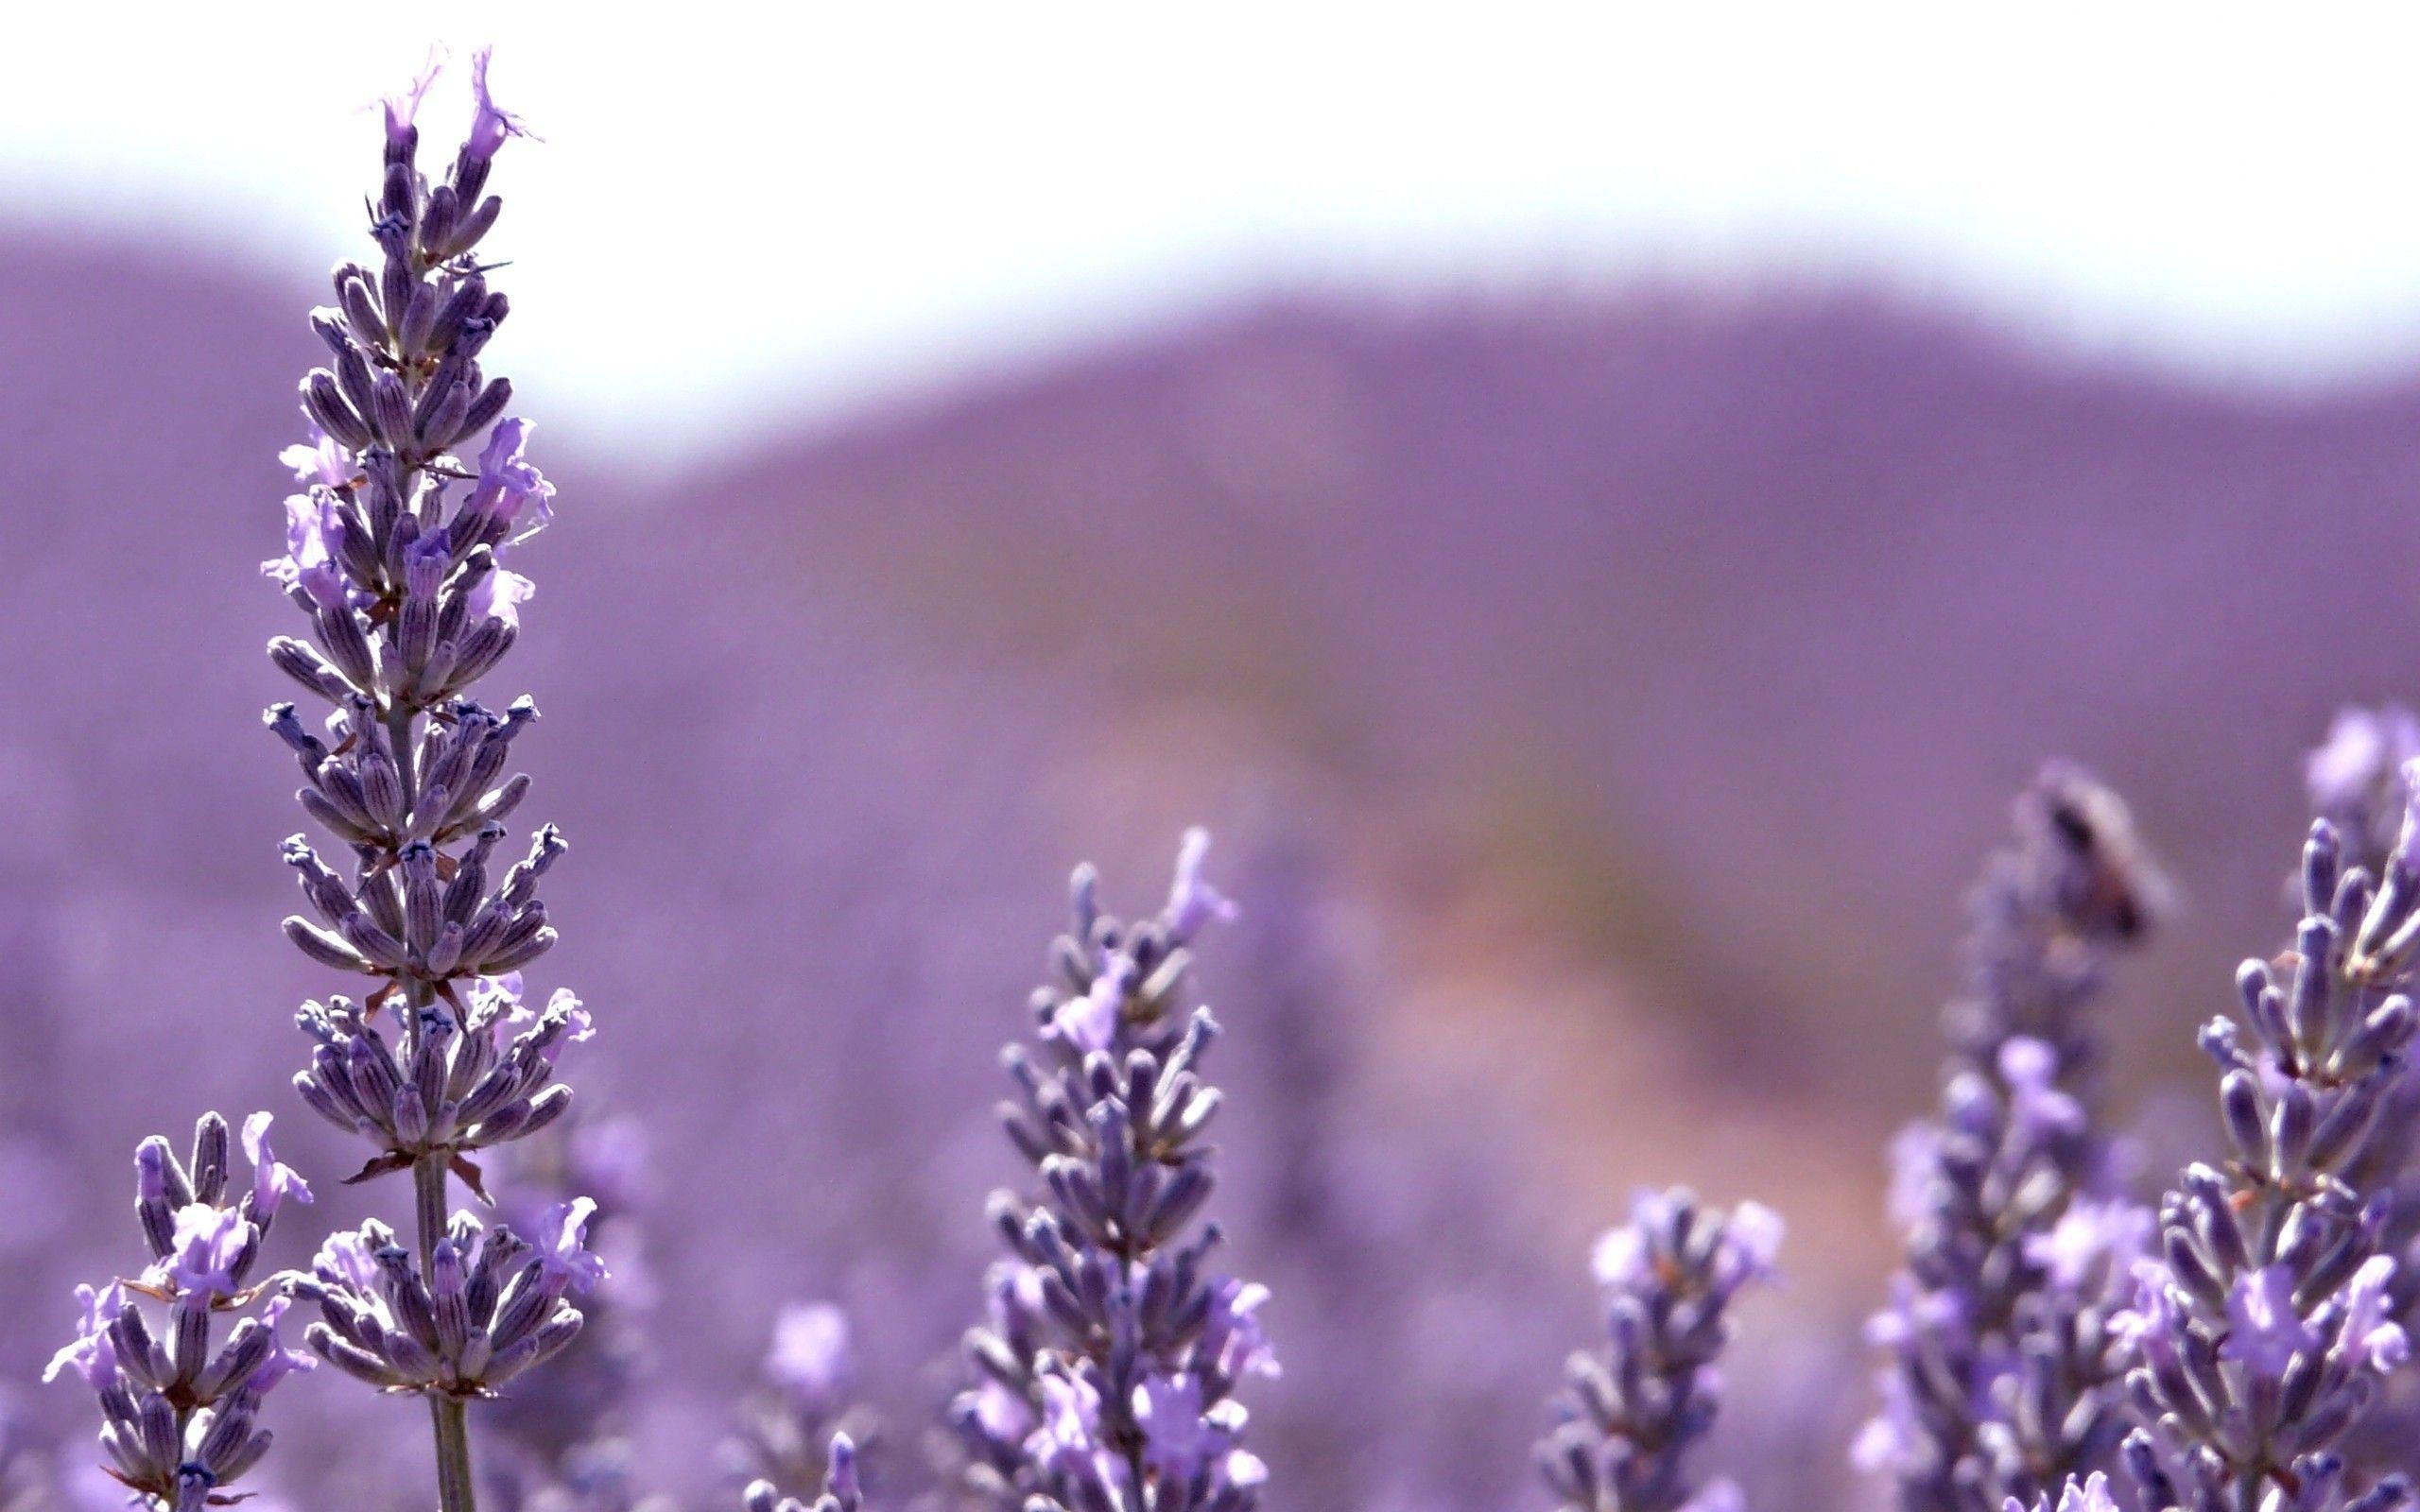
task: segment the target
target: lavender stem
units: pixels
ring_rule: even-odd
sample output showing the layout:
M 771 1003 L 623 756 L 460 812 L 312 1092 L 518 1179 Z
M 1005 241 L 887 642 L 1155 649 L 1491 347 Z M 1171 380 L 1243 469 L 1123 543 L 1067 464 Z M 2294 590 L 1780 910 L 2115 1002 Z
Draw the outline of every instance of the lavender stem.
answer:
M 329 709 L 318 734 L 293 703 L 272 707 L 267 723 L 302 767 L 302 807 L 327 833 L 333 866 L 300 834 L 283 848 L 311 912 L 286 919 L 285 934 L 316 963 L 367 982 L 363 997 L 306 1003 L 297 1020 L 314 1044 L 296 1088 L 313 1110 L 374 1151 L 353 1180 L 412 1172 L 415 1246 L 377 1221 L 328 1237 L 309 1270 L 280 1278 L 285 1296 L 319 1307 L 307 1339 L 320 1357 L 378 1391 L 428 1397 L 442 1512 L 475 1512 L 466 1406 L 563 1349 L 582 1329 L 576 1306 L 606 1275 L 583 1238 L 596 1204 L 583 1196 L 547 1207 L 526 1235 L 447 1208 L 452 1175 L 484 1202 L 477 1155 L 543 1130 L 571 1105 L 556 1062 L 592 1031 L 589 1015 L 568 990 L 525 1005 L 522 970 L 555 943 L 537 884 L 567 847 L 551 825 L 538 828 L 526 859 L 510 865 L 494 854 L 530 781 L 510 770 L 511 742 L 538 717 L 527 697 L 493 711 L 471 693 L 512 646 L 533 584 L 503 563 L 551 519 L 552 486 L 522 456 L 529 424 L 507 413 L 512 387 L 477 362 L 510 307 L 477 249 L 501 210 L 488 187 L 495 152 L 524 128 L 491 96 L 485 53 L 473 60 L 474 122 L 449 171 L 422 172 L 414 114 L 435 71 L 387 102 L 383 173 L 369 208 L 377 266 L 343 263 L 333 273 L 337 302 L 311 317 L 331 361 L 302 385 L 314 438 L 285 455 L 303 490 L 287 500 L 287 555 L 263 565 L 306 617 L 311 638 L 273 641 L 271 661 Z
M 475 1512 L 475 1482 L 471 1463 L 465 1401 L 458 1398 L 441 1395 L 429 1398 L 435 1435 L 441 1512 Z

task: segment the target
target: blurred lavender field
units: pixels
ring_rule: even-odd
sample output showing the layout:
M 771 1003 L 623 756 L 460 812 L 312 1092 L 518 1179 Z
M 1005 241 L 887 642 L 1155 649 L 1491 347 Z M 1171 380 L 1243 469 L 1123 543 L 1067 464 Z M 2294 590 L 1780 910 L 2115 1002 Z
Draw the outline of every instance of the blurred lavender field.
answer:
M 1201 983 L 1227 1026 L 1224 1214 L 1240 1271 L 1266 1279 L 1286 1376 L 1259 1393 L 1255 1435 L 1289 1506 L 1446 1511 L 1537 1503 L 1527 1456 L 1564 1351 L 1592 1326 L 1585 1244 L 1649 1181 L 1763 1198 L 1790 1221 L 1789 1288 L 1751 1307 L 1719 1452 L 1761 1505 L 1871 1505 L 1844 1460 L 1866 1374 L 1858 1331 L 1889 1265 L 1881 1145 L 1930 1101 L 1962 889 L 2039 758 L 2070 753 L 2112 780 L 2184 884 L 2186 910 L 2110 1010 L 2123 1109 L 2167 1108 L 2200 1022 L 2289 918 L 2278 879 L 2304 820 L 2297 763 L 2340 703 L 2407 696 L 2419 558 L 2420 387 L 2294 395 L 2202 387 L 2032 347 L 1950 312 L 1842 291 L 1667 289 L 1419 305 L 1285 300 L 804 435 L 637 469 L 645 438 L 548 425 L 548 465 L 579 528 L 550 533 L 518 675 L 541 703 L 542 804 L 574 844 L 549 899 L 571 930 L 558 968 L 611 1027 L 581 1086 L 587 1106 L 644 1130 L 646 1314 L 645 1478 L 694 1501 L 718 1490 L 714 1454 L 786 1301 L 828 1297 L 850 1310 L 882 1451 L 908 1461 L 952 1383 L 951 1349 L 979 1307 L 983 1194 L 1014 1174 L 988 1111 L 1069 863 L 1098 859 L 1119 903 L 1155 900 L 1177 830 L 1205 822 L 1244 919 L 1205 951 Z M 295 826 L 254 713 L 282 691 L 256 653 L 284 610 L 254 568 L 274 547 L 309 289 L 20 224 L 0 249 L 0 533 L 19 569 L 0 617 L 0 1377 L 27 1383 L 59 1340 L 68 1282 L 116 1264 L 126 1147 L 162 1123 L 161 1088 L 206 1088 L 222 1108 L 289 1108 L 293 1004 L 321 987 L 274 934 L 290 891 L 271 841 Z M 326 1500 L 347 1402 L 302 1392 L 278 1472 L 297 1503 Z M 346 1151 L 295 1117 L 285 1159 L 332 1178 Z M 327 1221 L 367 1211 L 328 1180 Z

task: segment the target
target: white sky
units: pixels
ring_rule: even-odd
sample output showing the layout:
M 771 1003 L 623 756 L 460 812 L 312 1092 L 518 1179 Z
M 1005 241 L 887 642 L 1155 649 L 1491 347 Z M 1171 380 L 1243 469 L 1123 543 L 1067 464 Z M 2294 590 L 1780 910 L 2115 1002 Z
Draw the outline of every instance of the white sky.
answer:
M 463 115 L 470 48 L 494 43 L 496 93 L 548 139 L 510 148 L 500 171 L 515 309 L 499 365 L 593 418 L 715 429 L 832 407 L 1270 286 L 1599 281 L 1646 273 L 1867 272 L 2011 314 L 2065 337 L 2226 371 L 2301 379 L 2387 370 L 2420 352 L 2420 7 L 1888 3 L 1584 5 L 979 3 L 539 5 L 424 3 L 147 8 L 90 0 L 14 14 L 0 72 L 0 203 L 11 218 L 88 215 L 208 237 L 298 274 L 358 253 L 358 205 L 375 162 L 374 100 L 442 40 L 458 60 L 424 118 L 434 162 Z

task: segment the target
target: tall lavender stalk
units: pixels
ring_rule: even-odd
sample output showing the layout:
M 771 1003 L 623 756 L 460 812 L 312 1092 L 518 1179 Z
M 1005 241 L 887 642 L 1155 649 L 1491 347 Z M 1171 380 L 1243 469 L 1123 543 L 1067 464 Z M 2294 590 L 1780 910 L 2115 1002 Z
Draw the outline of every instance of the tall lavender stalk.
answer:
M 2149 1238 L 2150 1217 L 2113 1189 L 2108 1143 L 2094 1115 L 2099 1047 L 2089 1013 L 2114 953 L 2141 936 L 2162 885 L 2142 857 L 2123 804 L 2079 771 L 2054 765 L 2018 800 L 2015 844 L 1992 857 L 1973 899 L 1963 992 L 1947 1015 L 1953 1044 L 1939 1119 L 1911 1127 L 1895 1145 L 1894 1211 L 1907 1229 L 1906 1263 L 1869 1334 L 1888 1350 L 1883 1410 L 1858 1440 L 1859 1464 L 1890 1474 L 1907 1512 L 1993 1512 L 2009 1497 L 2027 1499 L 2109 1458 L 2120 1430 L 2114 1390 L 2121 1363 L 2108 1322 L 2124 1301 L 2128 1266 Z
M 484 53 L 473 67 L 476 110 L 468 137 L 441 181 L 418 171 L 415 112 L 436 71 L 387 104 L 384 175 L 369 204 L 378 266 L 341 264 L 333 275 L 337 304 L 311 317 L 333 359 L 301 386 L 318 442 L 288 454 L 306 490 L 288 501 L 288 553 L 266 567 L 309 620 L 311 638 L 272 641 L 271 661 L 331 712 L 321 737 L 286 703 L 267 718 L 302 765 L 302 807 L 350 856 L 340 874 L 298 835 L 285 849 L 313 915 L 285 920 L 286 936 L 320 965 L 366 979 L 363 999 L 306 1004 L 300 1023 L 316 1043 L 296 1087 L 308 1106 L 372 1148 L 355 1181 L 408 1171 L 414 1194 L 411 1246 L 381 1223 L 332 1237 L 292 1289 L 320 1307 L 308 1342 L 337 1367 L 385 1391 L 423 1395 L 430 1405 L 443 1512 L 470 1512 L 475 1500 L 465 1406 L 568 1343 L 581 1320 L 565 1298 L 603 1274 L 581 1239 L 591 1204 L 576 1199 L 548 1211 L 537 1245 L 447 1209 L 450 1177 L 483 1195 L 475 1152 L 532 1133 L 563 1113 L 570 1091 L 553 1080 L 557 1057 L 590 1033 L 588 1016 L 566 991 L 539 1010 L 525 1004 L 518 971 L 555 942 L 536 885 L 565 847 L 551 826 L 499 882 L 490 862 L 529 782 L 505 774 L 513 741 L 537 716 L 526 697 L 497 714 L 469 696 L 511 646 L 531 585 L 502 561 L 549 520 L 552 487 L 521 457 L 528 425 L 504 415 L 511 386 L 483 373 L 478 359 L 508 311 L 477 254 L 501 208 L 486 188 L 495 152 L 523 129 L 491 98 Z
M 253 1170 L 250 1185 L 233 1190 L 229 1125 L 214 1112 L 199 1120 L 189 1159 L 181 1162 L 164 1138 L 153 1136 L 138 1145 L 136 1217 L 152 1262 L 135 1280 L 76 1289 L 82 1312 L 77 1338 L 52 1358 L 44 1380 L 74 1370 L 99 1399 L 106 1471 L 148 1506 L 185 1512 L 243 1499 L 225 1489 L 257 1465 L 271 1444 L 271 1434 L 255 1426 L 263 1397 L 284 1377 L 313 1363 L 285 1350 L 276 1328 L 289 1302 L 272 1284 L 254 1280 L 263 1243 L 283 1201 L 311 1201 L 309 1188 L 268 1148 L 269 1113 L 248 1117 L 241 1143 Z M 221 1346 L 213 1337 L 222 1317 L 235 1318 Z M 146 1319 L 145 1301 L 162 1310 L 158 1323 Z
M 966 1450 L 968 1489 L 1005 1512 L 1249 1512 L 1267 1472 L 1241 1445 L 1247 1412 L 1232 1393 L 1245 1376 L 1276 1368 L 1255 1314 L 1266 1292 L 1207 1269 L 1218 1228 L 1193 1226 L 1213 1187 L 1209 1148 L 1201 1138 L 1220 1102 L 1199 1069 L 1218 1031 L 1207 1010 L 1181 1011 L 1192 938 L 1230 906 L 1201 876 L 1208 837 L 1197 830 L 1186 835 L 1167 905 L 1156 918 L 1132 926 L 1100 911 L 1093 870 L 1080 868 L 1073 883 L 1075 928 L 1052 946 L 1054 980 L 1034 994 L 1038 1045 L 1005 1055 L 1019 1095 L 1001 1110 L 1011 1139 L 1042 1180 L 1038 1202 L 999 1193 L 991 1216 L 1011 1256 L 992 1277 L 992 1321 L 967 1339 L 977 1383 L 953 1404 L 951 1418 Z
M 1719 1406 L 1718 1358 L 1730 1341 L 1729 1307 L 1743 1285 L 1770 1279 L 1783 1227 L 1777 1216 L 1755 1203 L 1744 1203 L 1728 1214 L 1703 1207 L 1686 1191 L 1641 1193 L 1628 1223 L 1607 1232 L 1597 1246 L 1593 1264 L 1607 1296 L 1605 1344 L 1569 1357 L 1566 1388 L 1556 1403 L 1557 1426 L 1538 1447 L 1540 1468 L 1564 1512 L 1735 1512 L 1740 1501 L 1736 1486 L 1720 1479 L 1701 1487 L 1689 1477 L 1688 1453 L 1713 1425 Z
M 2401 1140 L 2378 1116 L 2394 1101 L 2416 1022 L 2411 992 L 2420 929 L 2420 763 L 2404 768 L 2407 795 L 2400 833 L 2378 875 L 2344 864 L 2348 847 L 2332 821 L 2316 822 L 2302 853 L 2303 918 L 2290 947 L 2273 960 L 2248 960 L 2238 972 L 2241 1021 L 2221 1017 L 2203 1030 L 2202 1044 L 2220 1067 L 2220 1104 L 2232 1155 L 2222 1165 L 2192 1165 L 2161 1203 L 2158 1258 L 2139 1266 L 2139 1298 L 2123 1324 L 2137 1359 L 2126 1381 L 2140 1429 L 2126 1441 L 2126 1461 L 2146 1508 L 2196 1512 L 2323 1512 L 2342 1506 L 2382 1512 L 2411 1500 L 2400 1476 L 2368 1485 L 2335 1446 L 2370 1413 L 2383 1377 L 2406 1365 L 2410 1344 L 2394 1315 L 2394 1163 L 2374 1158 Z

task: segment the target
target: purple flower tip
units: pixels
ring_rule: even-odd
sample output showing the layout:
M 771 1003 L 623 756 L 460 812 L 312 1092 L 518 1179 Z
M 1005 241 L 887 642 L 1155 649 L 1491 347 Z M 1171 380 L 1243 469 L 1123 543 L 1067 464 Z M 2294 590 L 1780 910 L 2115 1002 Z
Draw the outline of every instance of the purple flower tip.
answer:
M 1167 912 L 1171 934 L 1180 941 L 1191 939 L 1207 922 L 1232 920 L 1237 914 L 1236 906 L 1205 881 L 1202 875 L 1211 840 L 1207 830 L 1197 827 L 1187 830 L 1182 841 Z
M 275 1160 L 268 1137 L 274 1115 L 267 1111 L 257 1111 L 246 1119 L 240 1138 L 245 1154 L 253 1166 L 252 1206 L 257 1219 L 266 1223 L 284 1200 L 290 1199 L 308 1205 L 315 1200 L 310 1188 L 299 1174 Z
M 198 1202 L 182 1207 L 175 1215 L 172 1247 L 168 1256 L 153 1266 L 148 1280 L 171 1285 L 182 1296 L 214 1297 L 237 1291 L 233 1274 L 254 1234 L 251 1226 L 237 1211 Z
M 778 1314 L 765 1368 L 769 1380 L 803 1401 L 817 1404 L 830 1400 L 842 1386 L 851 1366 L 851 1335 L 845 1314 L 829 1303 L 790 1303 Z
M 847 1434 L 836 1434 L 829 1444 L 826 1479 L 827 1488 L 832 1495 L 847 1501 L 862 1495 L 856 1447 Z
M 297 482 L 306 487 L 316 484 L 336 488 L 351 480 L 352 469 L 333 438 L 315 423 L 309 427 L 310 441 L 287 447 L 279 454 L 280 461 L 293 471 Z
M 2058 1061 L 2055 1051 L 2044 1041 L 2018 1036 L 2005 1042 L 1998 1058 L 1999 1071 L 2010 1090 L 2010 1115 L 2013 1125 L 2028 1140 L 2037 1142 L 2052 1137 L 2070 1135 L 2083 1127 L 2084 1112 L 2073 1097 L 2054 1086 Z
M 555 488 L 537 468 L 523 459 L 527 438 L 535 424 L 524 419 L 509 417 L 497 422 L 479 458 L 479 474 L 466 506 L 500 519 L 508 531 L 518 531 L 514 541 L 527 540 L 550 523 Z M 530 518 L 527 528 L 521 528 L 524 512 Z
M 334 498 L 324 489 L 315 488 L 308 492 L 289 496 L 286 501 L 288 550 L 285 557 L 262 563 L 262 574 L 288 590 L 300 587 L 321 608 L 335 608 L 345 602 L 344 577 L 335 559 L 335 543 L 339 526 Z
M 1104 953 L 1089 990 L 1058 1005 L 1049 1027 L 1054 1034 L 1083 1053 L 1106 1050 L 1113 1041 L 1120 1014 L 1132 983 L 1134 964 L 1131 957 Z
M 428 90 L 442 70 L 442 57 L 433 52 L 421 74 L 407 91 L 383 98 L 387 136 L 390 148 L 402 149 L 413 140 L 415 115 Z
M 2410 760 L 2420 753 L 2420 717 L 2405 707 L 2389 706 L 2376 710 L 2349 708 L 2338 712 L 2323 743 L 2305 759 L 2306 785 L 2315 808 L 2325 815 L 2359 813 L 2372 803 L 2375 794 Z
M 1778 1213 L 1759 1203 L 1746 1200 L 1732 1210 L 1726 1228 L 1726 1241 L 1743 1279 L 1771 1280 L 1776 1273 L 1775 1263 L 1787 1226 Z
M 78 1285 L 74 1293 L 82 1310 L 76 1339 L 57 1351 L 44 1369 L 41 1380 L 50 1383 L 71 1366 L 95 1391 L 106 1389 L 117 1379 L 115 1352 L 107 1332 L 126 1307 L 122 1285 L 113 1282 L 97 1292 L 88 1285 Z
M 2388 1316 L 2394 1302 L 2389 1290 L 2395 1268 L 2394 1261 L 2385 1256 L 2375 1256 L 2364 1262 L 2346 1284 L 2343 1296 L 2344 1318 L 2341 1332 L 2344 1343 L 2375 1370 L 2385 1373 L 2400 1367 L 2410 1357 L 2410 1342 L 2403 1328 Z
M 2083 1198 L 2072 1202 L 2048 1231 L 2029 1236 L 2023 1247 L 2027 1261 L 2044 1269 L 2051 1285 L 2066 1291 L 2082 1287 L 2096 1269 L 2105 1262 L 2113 1274 L 2125 1274 L 2149 1249 L 2156 1223 L 2148 1208 L 2119 1199 Z
M 1055 1464 L 1091 1455 L 1098 1449 L 1100 1400 L 1098 1392 L 1084 1380 L 1053 1373 L 1041 1378 L 1042 1424 L 1035 1434 L 1035 1452 L 1045 1463 Z
M 473 72 L 475 112 L 464 148 L 466 154 L 481 162 L 491 159 L 508 138 L 533 136 L 519 117 L 495 106 L 487 79 L 493 50 L 483 48 L 474 55 Z
M 277 1333 L 278 1324 L 294 1300 L 287 1294 L 272 1297 L 263 1310 L 260 1321 L 268 1332 L 271 1341 L 269 1352 L 246 1381 L 246 1388 L 256 1394 L 264 1395 L 288 1375 L 306 1372 L 316 1367 L 317 1362 L 311 1355 L 289 1352 Z
M 593 1199 L 583 1196 L 549 1206 L 541 1221 L 539 1262 L 549 1283 L 582 1295 L 610 1277 L 603 1260 L 585 1246 L 585 1230 L 597 1207 Z
M 470 593 L 467 610 L 473 617 L 500 619 L 507 627 L 517 629 L 519 607 L 535 596 L 536 584 L 527 577 L 497 566 L 482 577 Z
M 372 1243 L 365 1232 L 349 1230 L 331 1233 L 323 1242 L 314 1260 L 314 1273 L 321 1280 L 365 1295 L 374 1294 L 381 1276 Z
M 2222 1357 L 2241 1363 L 2256 1376 L 2273 1381 L 2281 1379 L 2298 1356 L 2313 1349 L 2319 1342 L 2315 1333 L 2297 1313 L 2293 1305 L 2294 1273 L 2288 1265 L 2276 1264 L 2260 1268 L 2238 1280 L 2228 1298 L 2229 1335 L 2219 1350 Z

